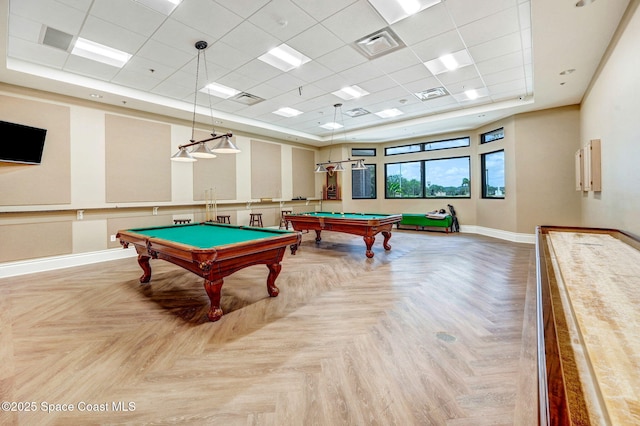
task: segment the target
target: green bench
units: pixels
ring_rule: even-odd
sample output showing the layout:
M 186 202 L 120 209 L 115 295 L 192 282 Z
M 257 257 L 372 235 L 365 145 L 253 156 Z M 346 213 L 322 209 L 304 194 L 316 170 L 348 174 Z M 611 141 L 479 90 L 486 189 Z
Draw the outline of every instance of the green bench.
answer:
M 443 228 L 446 233 L 452 232 L 453 217 L 449 215 L 442 219 L 435 219 L 429 218 L 424 214 L 402 214 L 402 220 L 397 225 L 397 229 L 407 229 L 400 226 L 410 227 L 416 230 L 420 228 L 423 230 L 426 228 Z

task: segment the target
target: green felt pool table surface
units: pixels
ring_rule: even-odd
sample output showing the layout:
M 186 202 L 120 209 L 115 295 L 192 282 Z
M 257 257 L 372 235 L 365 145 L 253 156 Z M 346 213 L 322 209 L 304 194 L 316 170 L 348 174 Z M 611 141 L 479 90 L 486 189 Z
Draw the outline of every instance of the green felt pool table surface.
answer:
M 203 223 L 199 224 L 192 224 L 130 229 L 128 232 L 136 233 L 151 238 L 163 240 L 203 249 L 223 246 L 291 234 L 291 231 L 284 230 L 244 227 L 214 223 Z

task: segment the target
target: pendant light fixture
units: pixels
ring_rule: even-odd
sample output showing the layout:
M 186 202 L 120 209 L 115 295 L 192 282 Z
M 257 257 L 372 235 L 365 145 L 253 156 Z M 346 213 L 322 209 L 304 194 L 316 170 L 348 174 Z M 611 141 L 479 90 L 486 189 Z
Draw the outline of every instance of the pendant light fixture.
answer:
M 241 152 L 232 142 L 230 139 L 233 135 L 229 133 L 217 135 L 212 128 L 211 138 L 205 139 L 198 141 L 195 140 L 195 125 L 199 82 L 200 60 L 202 54 L 204 61 L 205 77 L 208 81 L 208 76 L 206 58 L 206 49 L 209 44 L 205 41 L 198 41 L 194 44 L 198 52 L 196 66 L 196 76 L 191 135 L 189 143 L 180 145 L 177 152 L 171 158 L 172 161 L 185 162 L 192 162 L 197 161 L 197 158 L 205 159 L 216 158 L 216 154 L 237 153 Z M 211 150 L 206 143 L 214 140 L 219 140 L 218 144 Z M 209 111 L 213 128 L 213 115 L 210 97 L 209 99 Z M 191 152 L 186 149 L 191 147 Z

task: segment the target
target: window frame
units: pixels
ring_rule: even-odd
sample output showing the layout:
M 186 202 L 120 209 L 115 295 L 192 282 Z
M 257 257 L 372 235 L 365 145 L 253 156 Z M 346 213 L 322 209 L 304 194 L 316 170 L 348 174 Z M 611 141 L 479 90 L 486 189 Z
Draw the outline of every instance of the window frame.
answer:
M 504 127 L 501 127 L 485 133 L 480 134 L 480 144 L 484 144 L 493 142 L 504 139 Z M 486 140 L 487 136 L 497 132 L 502 130 L 502 135 L 501 137 L 489 140 Z
M 374 163 L 370 164 L 364 164 L 369 170 L 373 169 L 372 186 L 373 197 L 354 197 L 354 184 L 355 180 L 354 173 L 364 172 L 364 170 L 353 170 L 354 165 L 352 163 L 351 178 L 351 186 L 352 184 L 351 198 L 355 200 L 372 200 L 377 199 L 377 164 Z
M 505 199 L 506 191 L 506 175 L 502 193 L 502 196 L 489 196 L 487 193 L 488 191 L 486 175 L 486 156 L 497 153 L 502 152 L 503 154 L 503 174 L 506 170 L 505 163 L 505 158 L 504 154 L 505 152 L 504 148 L 502 149 L 487 152 L 480 155 L 481 188 L 481 199 Z
M 424 163 L 423 168 L 423 180 L 424 184 L 423 197 L 426 199 L 471 199 L 471 155 L 460 155 L 462 156 L 457 156 L 437 158 L 427 159 L 423 160 Z M 439 161 L 455 159 L 459 159 L 461 158 L 466 158 L 468 161 L 468 188 L 469 193 L 465 196 L 427 196 L 426 185 L 427 181 L 426 177 L 427 169 L 427 163 L 433 161 Z
M 376 157 L 377 155 L 377 149 L 375 148 L 351 148 L 351 156 L 354 157 Z M 358 153 L 355 151 L 370 151 L 373 153 Z
M 385 199 L 424 199 L 424 161 L 420 160 L 414 161 L 409 161 L 390 163 L 384 163 L 384 191 Z M 394 165 L 403 164 L 407 164 L 409 163 L 418 163 L 420 166 L 420 187 L 422 192 L 421 196 L 417 197 L 393 197 L 389 196 L 388 187 L 388 167 Z

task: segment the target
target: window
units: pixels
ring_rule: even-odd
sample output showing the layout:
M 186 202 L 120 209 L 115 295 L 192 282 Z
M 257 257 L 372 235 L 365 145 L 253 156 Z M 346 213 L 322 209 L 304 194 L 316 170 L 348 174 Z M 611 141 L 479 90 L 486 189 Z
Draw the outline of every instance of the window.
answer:
M 470 146 L 470 138 L 468 137 L 461 138 L 448 140 L 429 142 L 424 143 L 424 147 L 423 150 L 426 151 L 445 149 Z
M 421 144 L 416 144 L 412 145 L 409 145 L 394 147 L 385 148 L 385 154 L 386 156 L 390 155 L 403 154 L 409 153 L 420 152 L 422 149 Z
M 375 157 L 376 155 L 376 149 L 374 148 L 352 148 L 351 151 L 351 155 L 354 156 L 362 156 Z
M 352 170 L 352 199 L 373 199 L 377 198 L 376 185 L 376 164 L 366 164 L 367 170 Z
M 494 141 L 499 140 L 504 138 L 504 128 L 500 128 L 487 133 L 481 134 L 480 141 L 481 144 L 488 143 Z
M 423 162 L 417 162 L 393 163 L 385 164 L 385 180 L 386 184 L 385 195 L 386 198 L 423 198 L 422 167 Z
M 504 150 L 503 150 L 482 154 L 481 157 L 482 183 L 482 198 L 492 198 L 501 199 L 505 198 L 505 175 Z
M 470 198 L 470 156 L 461 157 L 431 160 L 426 160 L 424 170 L 425 180 L 426 184 L 425 189 L 425 198 Z

